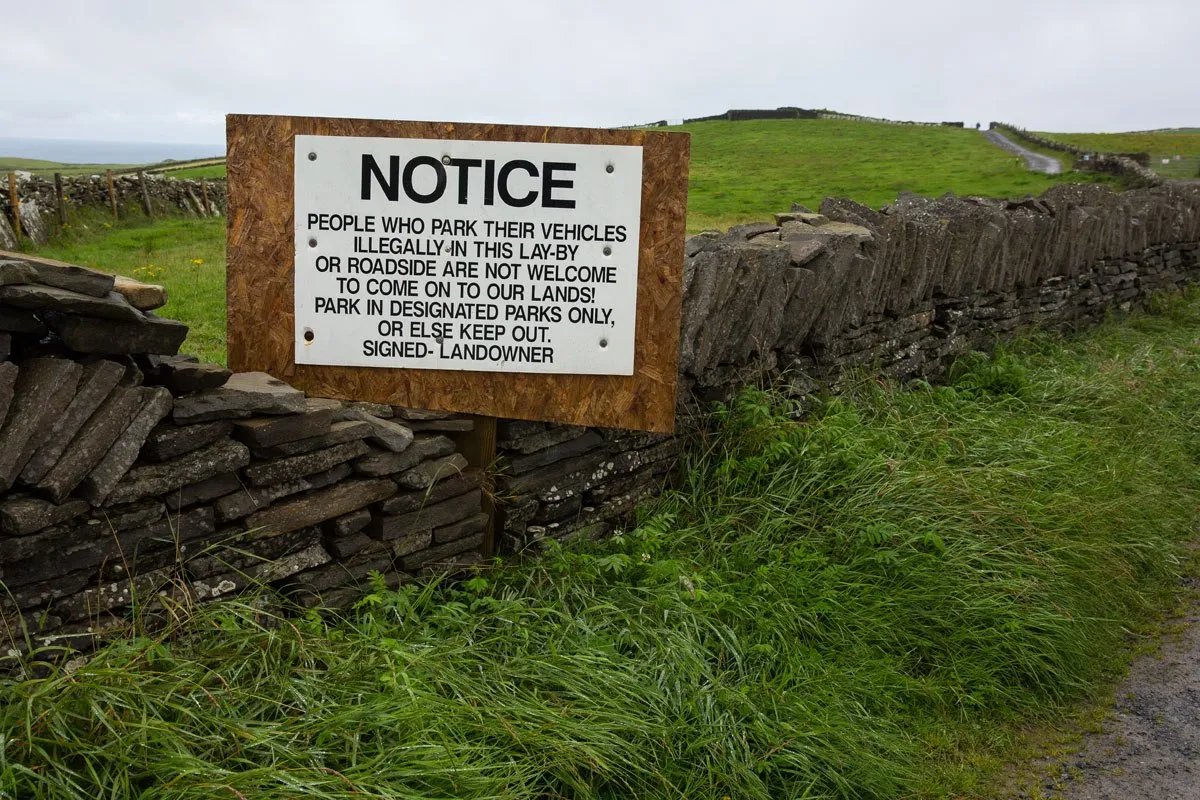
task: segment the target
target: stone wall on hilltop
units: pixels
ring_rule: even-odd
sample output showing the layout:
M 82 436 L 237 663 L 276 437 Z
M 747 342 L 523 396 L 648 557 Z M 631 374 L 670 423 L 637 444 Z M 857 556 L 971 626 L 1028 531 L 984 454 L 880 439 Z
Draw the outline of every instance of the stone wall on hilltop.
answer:
M 119 213 L 123 215 L 144 214 L 144 201 L 148 198 L 153 212 L 158 215 L 223 216 L 227 208 L 227 187 L 224 178 L 206 181 L 170 178 L 160 173 L 144 173 L 144 178 L 138 174 L 123 174 L 114 176 L 114 185 Z M 46 244 L 58 227 L 58 210 L 54 180 L 18 172 L 17 190 L 20 203 L 22 237 L 36 244 Z M 109 213 L 110 203 L 107 176 L 93 175 L 67 176 L 62 178 L 64 200 L 69 217 L 72 209 L 87 207 Z M 0 196 L 0 249 L 19 250 L 13 228 L 11 204 L 6 185 Z

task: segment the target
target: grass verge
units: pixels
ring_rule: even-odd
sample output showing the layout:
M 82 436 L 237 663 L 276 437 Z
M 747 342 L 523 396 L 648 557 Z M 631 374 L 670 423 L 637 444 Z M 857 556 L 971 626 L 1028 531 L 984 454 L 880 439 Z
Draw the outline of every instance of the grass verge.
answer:
M 118 641 L 75 670 L 0 682 L 0 791 L 21 798 L 401 797 L 410 798 L 854 798 L 990 796 L 989 775 L 1013 745 L 1016 726 L 1052 716 L 1115 674 L 1127 631 L 1169 601 L 1180 566 L 1179 544 L 1195 534 L 1200 444 L 1200 299 L 1194 296 L 1072 342 L 1039 336 L 990 358 L 965 359 L 944 387 L 859 380 L 846 396 L 822 400 L 808 418 L 797 422 L 788 403 L 753 390 L 720 410 L 687 450 L 683 485 L 641 516 L 638 526 L 603 544 L 552 550 L 541 561 L 497 566 L 460 585 L 375 586 L 354 613 L 262 621 L 254 607 L 234 603 L 199 608 L 191 621 L 166 633 Z

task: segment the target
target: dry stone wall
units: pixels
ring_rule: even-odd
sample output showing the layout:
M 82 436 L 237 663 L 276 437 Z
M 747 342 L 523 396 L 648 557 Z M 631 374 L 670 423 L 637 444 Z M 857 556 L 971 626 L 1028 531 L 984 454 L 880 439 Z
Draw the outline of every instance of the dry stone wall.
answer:
M 310 398 L 268 374 L 236 374 L 176 355 L 187 329 L 152 313 L 166 300 L 159 289 L 63 265 L 0 255 L 0 576 L 5 645 L 12 652 L 51 642 L 82 646 L 123 622 L 135 597 L 150 609 L 232 596 L 257 580 L 275 586 L 302 604 L 348 602 L 373 570 L 395 583 L 438 570 L 458 570 L 479 562 L 485 534 L 484 487 L 497 504 L 496 539 L 501 552 L 524 552 L 549 539 L 604 537 L 673 479 L 681 440 L 674 436 L 501 419 L 497 433 L 498 462 L 488 475 L 469 466 L 454 437 L 469 433 L 473 421 L 444 413 Z M 692 236 L 687 242 L 679 383 L 679 429 L 685 433 L 707 401 L 728 397 L 747 383 L 777 382 L 800 398 L 821 387 L 836 390 L 850 369 L 870 368 L 900 379 L 941 376 L 953 358 L 1029 325 L 1078 328 L 1160 291 L 1175 289 L 1200 277 L 1200 186 L 1175 184 L 1118 193 L 1102 186 L 1063 184 L 1034 199 L 1006 200 L 905 195 L 881 210 L 829 197 L 816 212 L 798 206 L 768 222 Z
M 836 390 L 850 369 L 873 369 L 900 379 L 941 377 L 953 358 L 1027 326 L 1074 327 L 1093 323 L 1113 308 L 1125 308 L 1152 293 L 1174 289 L 1200 277 L 1200 187 L 1177 185 L 1119 193 L 1095 185 L 1061 185 L 1038 197 L 1014 201 L 951 197 L 929 199 L 907 194 L 881 212 L 844 199 L 826 198 L 818 213 L 799 207 L 769 222 L 692 236 L 687 242 L 680 367 L 679 426 L 708 401 L 728 398 L 742 386 L 778 380 L 799 398 L 820 387 Z M 518 551 L 545 538 L 604 535 L 639 501 L 656 493 L 670 476 L 679 441 L 650 434 L 507 421 L 500 424 L 501 470 L 496 480 L 498 494 L 507 500 L 501 526 L 502 545 Z
M 123 216 L 144 214 L 144 198 L 149 198 L 152 211 L 157 215 L 180 214 L 195 216 L 223 216 L 227 207 L 227 187 L 223 179 L 205 181 L 171 178 L 159 173 L 144 173 L 144 194 L 142 179 L 138 174 L 124 174 L 113 177 L 119 213 Z M 22 237 L 36 244 L 45 244 L 58 229 L 57 197 L 53 180 L 19 171 L 17 185 L 20 210 Z M 63 193 L 69 219 L 71 210 L 86 207 L 96 208 L 108 213 L 111 205 L 106 175 L 63 176 Z M 11 203 L 6 186 L 0 197 L 0 249 L 19 249 L 13 228 Z
M 469 431 L 474 422 L 450 414 L 313 398 L 264 373 L 236 373 L 177 354 L 187 327 L 151 313 L 166 301 L 161 289 L 83 269 L 11 255 L 0 259 L 0 584 L 0 658 L 47 645 L 87 647 L 101 634 L 122 627 L 134 600 L 153 613 L 179 603 L 205 602 L 232 596 L 258 582 L 273 585 L 303 605 L 347 603 L 372 571 L 394 584 L 416 576 L 477 563 L 488 518 L 483 512 L 483 472 L 470 468 L 452 436 Z

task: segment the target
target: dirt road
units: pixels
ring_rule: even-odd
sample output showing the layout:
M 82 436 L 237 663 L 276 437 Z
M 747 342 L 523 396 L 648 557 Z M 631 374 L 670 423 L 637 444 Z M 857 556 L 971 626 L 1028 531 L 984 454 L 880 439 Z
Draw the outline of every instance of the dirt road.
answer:
M 1116 693 L 1116 702 L 1102 733 L 1088 736 L 1080 753 L 1068 761 L 1059 776 L 1043 788 L 1043 796 L 1065 800 L 1200 800 L 1200 603 L 1192 603 L 1190 614 L 1171 622 L 1159 651 L 1137 659 Z M 1199 588 L 1193 578 L 1191 589 Z
M 996 130 L 989 129 L 980 131 L 987 138 L 995 144 L 1022 157 L 1031 171 L 1052 175 L 1062 173 L 1062 165 L 1057 159 L 1031 151 L 1014 142 Z

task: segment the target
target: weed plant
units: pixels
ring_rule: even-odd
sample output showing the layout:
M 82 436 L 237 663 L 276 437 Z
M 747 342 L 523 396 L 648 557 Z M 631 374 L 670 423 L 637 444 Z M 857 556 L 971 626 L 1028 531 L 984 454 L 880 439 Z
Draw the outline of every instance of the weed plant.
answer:
M 1070 342 L 1044 337 L 957 364 L 947 386 L 895 385 L 863 377 L 844 396 L 822 399 L 806 417 L 778 395 L 750 390 L 718 409 L 687 450 L 682 481 L 626 532 L 598 545 L 551 547 L 540 559 L 493 566 L 464 582 L 374 586 L 353 612 L 270 618 L 246 602 L 203 606 L 182 626 L 113 643 L 82 666 L 0 683 L 0 795 L 15 798 L 847 798 L 946 797 L 985 793 L 981 778 L 1015 724 L 1050 715 L 1113 674 L 1129 630 L 1167 601 L 1177 581 L 1179 545 L 1195 532 L 1200 378 L 1200 301 L 1193 297 Z

